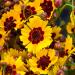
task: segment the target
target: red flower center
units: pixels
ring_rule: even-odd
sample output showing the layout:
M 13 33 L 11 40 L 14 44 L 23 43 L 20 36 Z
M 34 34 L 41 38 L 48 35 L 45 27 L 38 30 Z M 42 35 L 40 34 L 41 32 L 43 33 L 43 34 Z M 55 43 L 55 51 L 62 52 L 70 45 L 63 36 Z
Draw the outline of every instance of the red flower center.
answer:
M 29 34 L 29 38 L 28 38 L 32 43 L 33 44 L 37 44 L 44 39 L 43 34 L 44 36 L 44 31 L 42 31 L 41 27 L 37 27 L 39 28 L 35 28 L 32 30 L 31 31 Z
M 50 15 L 52 10 L 53 10 L 52 1 L 50 0 L 44 0 L 44 2 L 40 4 L 40 5 L 45 12 L 47 13 L 47 17 L 51 16 Z
M 59 56 L 62 57 L 69 55 L 68 54 L 68 50 L 64 51 L 65 50 L 61 50 L 60 52 L 59 50 Z
M 27 71 L 25 75 L 36 75 L 38 74 L 34 74 L 32 71 L 28 71 L 28 73 Z
M 40 57 L 40 58 L 37 62 L 38 66 L 37 64 L 38 69 L 39 67 L 43 67 L 42 68 L 44 71 L 47 66 L 48 68 L 48 66 L 51 61 L 49 59 L 51 58 L 48 56 L 44 56 Z
M 30 16 L 36 14 L 35 8 L 33 7 L 27 6 L 23 12 L 22 10 L 22 14 L 21 12 L 20 17 L 23 19 L 21 20 L 26 19 Z
M 13 66 L 7 65 L 5 71 L 5 75 L 10 75 L 8 74 L 12 75 L 16 75 L 16 70 L 15 72 L 16 66 L 14 64 Z
M 8 31 L 15 27 L 17 25 L 13 22 L 16 21 L 12 18 L 14 17 L 10 17 L 5 19 L 7 20 L 4 22 L 4 27 L 5 31 Z
M 2 38 L 2 34 L 0 34 L 0 38 Z
M 52 39 L 54 39 L 56 35 L 56 33 L 52 33 L 52 37 L 51 35 Z

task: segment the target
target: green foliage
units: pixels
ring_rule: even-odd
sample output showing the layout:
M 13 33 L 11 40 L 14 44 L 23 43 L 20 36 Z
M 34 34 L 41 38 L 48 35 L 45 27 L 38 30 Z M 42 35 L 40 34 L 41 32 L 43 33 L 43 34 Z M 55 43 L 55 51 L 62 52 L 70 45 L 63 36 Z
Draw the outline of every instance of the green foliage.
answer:
M 74 70 L 68 69 L 70 70 L 65 71 L 65 75 L 75 75 L 75 70 Z

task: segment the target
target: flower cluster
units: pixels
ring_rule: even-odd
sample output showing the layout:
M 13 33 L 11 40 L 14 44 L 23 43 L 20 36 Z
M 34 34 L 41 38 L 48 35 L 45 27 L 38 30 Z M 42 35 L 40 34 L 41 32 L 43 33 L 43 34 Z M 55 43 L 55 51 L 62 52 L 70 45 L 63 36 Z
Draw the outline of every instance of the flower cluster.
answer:
M 75 12 L 73 8 L 74 6 L 70 4 L 74 3 L 69 0 L 70 1 L 60 0 L 1 0 L 0 3 L 0 75 L 63 75 L 65 70 L 64 67 L 66 64 L 66 63 L 70 62 L 74 63 L 74 59 L 75 45 Z M 68 69 L 67 65 L 66 68 Z

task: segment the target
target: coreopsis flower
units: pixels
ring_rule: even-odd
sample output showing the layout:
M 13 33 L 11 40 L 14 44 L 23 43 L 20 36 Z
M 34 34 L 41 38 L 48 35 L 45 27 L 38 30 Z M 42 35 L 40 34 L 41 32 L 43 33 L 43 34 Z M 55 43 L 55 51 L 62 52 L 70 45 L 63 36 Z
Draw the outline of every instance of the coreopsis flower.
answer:
M 73 46 L 72 42 L 72 38 L 68 35 L 64 44 L 64 46 L 63 51 L 62 49 L 59 53 L 59 59 L 58 62 L 60 66 L 61 64 L 61 66 L 65 64 L 68 58 L 75 52 L 75 48 Z
M 11 56 L 5 53 L 4 55 L 3 53 L 3 56 L 0 62 L 1 63 L 5 63 L 6 66 L 4 72 L 5 75 L 11 75 L 9 74 L 15 75 L 20 74 L 21 75 L 25 75 L 25 71 L 24 62 L 22 60 L 21 56 L 17 57 L 19 58 L 14 59 L 13 56 Z
M 55 8 L 54 4 L 54 0 L 42 0 L 42 3 L 41 1 L 40 5 L 43 11 L 47 13 L 47 17 L 46 15 L 47 19 L 50 19 Z
M 6 54 L 7 54 L 14 57 L 15 58 L 16 58 L 20 56 L 23 58 L 27 57 L 26 56 L 26 51 L 23 50 L 23 51 L 18 50 L 11 48 L 7 50 Z
M 41 9 L 40 4 L 42 1 L 43 0 L 32 0 L 26 1 L 28 0 L 21 0 L 23 1 L 25 5 L 33 7 L 37 10 L 40 10 Z
M 49 72 L 49 75 L 53 75 L 51 74 L 55 75 L 64 74 L 62 70 L 63 70 L 63 67 L 71 55 L 75 52 L 75 48 L 73 48 L 72 39 L 69 35 L 68 35 L 64 43 L 64 45 L 62 49 L 61 48 L 58 55 L 58 51 L 57 54 L 59 57 L 58 56 L 58 61 L 57 61 L 55 65 L 54 63 L 54 66 L 50 69 L 53 71 Z
M 74 19 L 75 21 L 75 16 L 72 11 L 70 16 L 71 22 L 69 22 L 66 28 L 68 33 L 72 34 L 75 33 L 75 24 Z
M 16 10 L 11 10 L 8 12 L 3 14 L 1 19 L 0 20 L 0 26 L 2 29 L 3 27 L 6 32 L 7 32 L 14 28 L 16 29 L 21 28 L 22 24 L 20 20 L 21 20 L 19 13 L 16 12 L 15 11 Z M 16 13 L 14 14 L 13 15 L 14 12 Z
M 70 15 L 71 20 L 74 25 L 75 22 L 75 10 L 73 10 Z
M 75 26 L 70 22 L 69 22 L 66 28 L 68 33 L 73 34 L 71 33 L 75 33 Z
M 0 27 L 0 46 L 3 46 L 5 42 L 5 38 L 7 35 L 7 34 L 2 27 L 1 29 Z
M 19 4 L 15 4 L 13 8 L 15 12 L 19 13 L 20 15 L 21 11 L 21 6 L 24 5 L 20 2 Z
M 20 14 L 20 16 L 22 20 L 26 20 L 27 19 L 33 15 L 36 15 L 37 13 L 37 12 L 34 7 L 32 7 L 28 5 L 27 7 L 26 5 L 25 9 L 24 7 Z
M 36 53 L 36 56 L 34 56 L 30 59 L 28 61 L 29 66 L 30 64 L 30 69 L 34 72 L 39 72 L 41 74 L 48 74 L 49 70 L 49 68 L 57 62 L 58 58 L 58 56 L 56 56 L 56 54 L 55 50 L 51 49 L 46 50 L 48 49 L 45 49 L 41 50 L 41 51 Z
M 0 69 L 0 75 L 2 75 L 2 69 Z
M 35 53 L 39 51 L 40 51 L 40 49 L 44 48 L 50 45 L 52 41 L 51 37 L 52 29 L 50 26 L 47 26 L 48 21 L 43 21 L 40 17 L 36 16 L 32 17 L 34 18 L 30 18 L 28 24 L 27 22 L 27 26 L 26 24 L 22 30 L 21 31 L 22 36 L 21 34 L 20 39 L 23 43 L 24 47 L 25 45 L 28 50 L 28 52 L 32 52 Z
M 28 6 L 33 7 L 36 13 L 37 14 L 42 15 L 40 14 L 46 13 L 46 18 L 49 19 L 50 19 L 55 8 L 54 4 L 54 0 L 29 0 L 29 2 L 26 2 L 25 5 Z M 24 0 L 22 1 L 25 2 Z M 32 9 L 31 11 L 33 11 Z M 34 15 L 33 13 L 32 15 Z
M 58 37 L 63 36 L 59 33 L 61 32 L 61 28 L 56 26 L 54 27 L 52 27 L 52 37 L 53 39 L 57 39 Z
M 40 4 L 42 0 L 36 0 L 30 1 L 30 0 L 26 2 L 27 1 L 23 0 L 24 4 L 22 6 L 22 10 L 20 14 L 20 18 L 21 16 L 22 20 L 26 20 L 27 19 L 33 15 L 38 15 L 44 12 L 42 11 L 44 10 L 41 10 Z
M 63 69 L 63 68 L 58 65 L 60 64 L 56 62 L 56 64 L 54 64 L 48 74 L 49 75 L 62 75 L 64 70 Z

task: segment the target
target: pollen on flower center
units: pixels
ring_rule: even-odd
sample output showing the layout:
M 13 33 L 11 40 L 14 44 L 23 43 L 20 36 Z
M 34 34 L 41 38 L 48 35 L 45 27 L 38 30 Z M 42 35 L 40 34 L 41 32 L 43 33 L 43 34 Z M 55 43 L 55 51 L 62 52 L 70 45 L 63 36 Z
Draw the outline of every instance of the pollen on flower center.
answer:
M 38 43 L 44 39 L 44 35 L 43 37 L 44 33 L 44 31 L 42 31 L 41 27 L 37 27 L 39 28 L 35 28 L 32 30 L 31 31 L 29 34 L 29 38 L 28 38 L 33 44 L 37 44 Z
M 48 56 L 44 56 L 40 57 L 40 58 L 37 62 L 38 66 L 37 64 L 38 69 L 39 67 L 43 67 L 42 68 L 44 71 L 47 66 L 48 68 L 48 66 L 51 61 L 49 59 L 51 58 Z
M 4 27 L 5 31 L 8 31 L 15 27 L 16 25 L 14 22 L 14 21 L 13 17 L 6 18 L 6 21 L 4 23 Z

